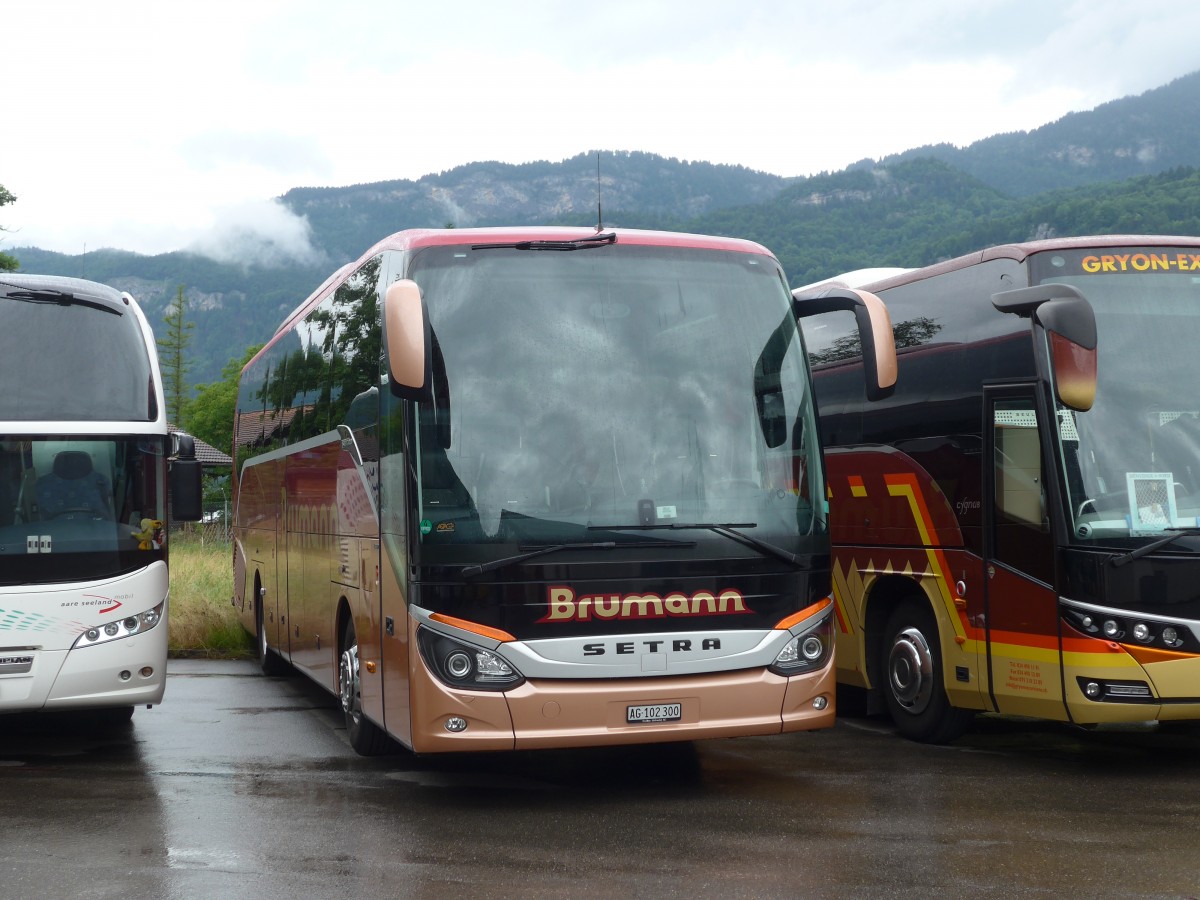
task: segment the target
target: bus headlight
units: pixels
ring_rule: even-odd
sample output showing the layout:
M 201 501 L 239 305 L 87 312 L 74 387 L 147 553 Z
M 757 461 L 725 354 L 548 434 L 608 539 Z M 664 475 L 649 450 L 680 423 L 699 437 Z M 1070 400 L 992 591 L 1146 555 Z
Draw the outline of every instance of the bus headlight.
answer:
M 770 668 L 773 673 L 785 676 L 791 676 L 817 670 L 827 663 L 833 651 L 833 625 L 832 606 L 816 623 L 799 634 L 792 637 L 779 653 Z
M 423 627 L 418 630 L 418 645 L 422 658 L 429 669 L 439 680 L 452 687 L 469 689 L 498 691 L 513 688 L 524 682 L 524 676 L 495 652 L 453 639 Z
M 90 627 L 76 639 L 72 649 L 92 646 L 128 637 L 145 632 L 155 627 L 161 621 L 166 600 L 155 607 L 134 616 L 130 616 L 118 622 L 109 622 L 101 627 L 97 626 Z

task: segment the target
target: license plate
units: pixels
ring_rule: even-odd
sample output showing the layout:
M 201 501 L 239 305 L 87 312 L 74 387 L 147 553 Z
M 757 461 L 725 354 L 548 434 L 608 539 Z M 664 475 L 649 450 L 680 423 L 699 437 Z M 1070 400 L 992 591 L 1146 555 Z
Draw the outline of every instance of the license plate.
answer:
M 682 716 L 682 708 L 680 703 L 637 705 L 627 707 L 627 723 L 658 723 L 680 721 Z

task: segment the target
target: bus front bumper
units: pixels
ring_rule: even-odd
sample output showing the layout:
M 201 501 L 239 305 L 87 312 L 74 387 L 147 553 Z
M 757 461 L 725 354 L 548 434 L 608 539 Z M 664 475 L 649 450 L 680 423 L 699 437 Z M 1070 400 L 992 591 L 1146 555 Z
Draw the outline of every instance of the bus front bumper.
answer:
M 30 657 L 32 663 L 27 672 L 0 675 L 0 712 L 82 709 L 122 706 L 151 705 L 161 702 L 165 688 L 167 645 L 167 629 L 165 619 L 148 631 L 123 639 L 71 650 L 5 650 L 0 655 Z
M 417 686 L 413 705 L 413 749 L 417 752 L 432 752 L 559 748 L 684 741 L 814 730 L 832 727 L 835 717 L 835 685 L 833 663 L 814 673 L 786 678 L 761 669 L 707 675 L 613 680 L 531 680 L 506 693 L 470 692 L 450 689 L 430 679 Z M 678 704 L 678 717 L 671 721 L 630 723 L 630 707 L 673 707 Z

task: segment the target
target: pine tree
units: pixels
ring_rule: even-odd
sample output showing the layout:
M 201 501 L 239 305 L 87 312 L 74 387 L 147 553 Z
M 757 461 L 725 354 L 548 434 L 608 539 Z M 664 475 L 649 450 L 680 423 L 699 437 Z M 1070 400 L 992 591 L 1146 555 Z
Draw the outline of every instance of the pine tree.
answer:
M 165 336 L 157 341 L 166 397 L 168 421 L 180 427 L 184 427 L 183 414 L 187 396 L 186 374 L 189 367 L 186 351 L 195 324 L 185 320 L 187 303 L 184 293 L 184 287 L 181 283 L 178 287 L 176 299 L 164 314 Z

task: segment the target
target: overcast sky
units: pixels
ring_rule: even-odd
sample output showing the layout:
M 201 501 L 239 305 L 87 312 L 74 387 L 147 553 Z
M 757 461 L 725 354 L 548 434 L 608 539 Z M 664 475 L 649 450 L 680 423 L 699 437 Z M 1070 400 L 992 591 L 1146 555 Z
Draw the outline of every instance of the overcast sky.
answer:
M 1200 3 L 1189 0 L 838 0 L 771 2 L 612 0 L 554 3 L 248 0 L 203 2 L 10 0 L 0 10 L 4 39 L 0 181 L 19 201 L 0 210 L 0 249 L 30 245 L 74 254 L 107 246 L 147 253 L 216 246 L 235 225 L 277 235 L 282 246 L 303 246 L 303 228 L 272 200 L 294 186 L 336 186 L 422 176 L 474 161 L 557 161 L 591 150 L 639 150 L 690 160 L 737 164 L 785 176 L 812 174 L 934 142 L 964 145 L 996 133 L 1033 129 L 1074 111 L 1159 86 L 1199 68 Z

